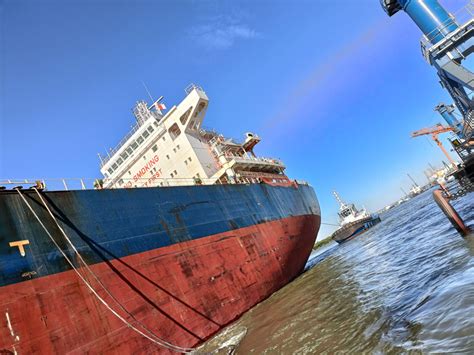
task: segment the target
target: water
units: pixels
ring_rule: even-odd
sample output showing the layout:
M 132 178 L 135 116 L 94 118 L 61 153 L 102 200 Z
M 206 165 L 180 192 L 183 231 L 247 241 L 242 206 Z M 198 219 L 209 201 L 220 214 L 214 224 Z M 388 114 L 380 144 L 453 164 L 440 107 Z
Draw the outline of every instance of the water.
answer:
M 242 316 L 238 321 L 205 345 L 205 349 L 216 349 L 226 341 L 236 339 L 236 354 L 258 353 L 309 354 L 326 352 L 363 353 L 428 353 L 437 352 L 474 353 L 474 237 L 462 238 L 452 227 L 432 200 L 431 193 L 427 192 L 398 207 L 391 210 L 382 216 L 382 222 L 364 234 L 340 246 L 335 246 L 315 257 L 316 265 L 293 282 Z M 474 192 L 453 203 L 468 224 L 474 227 Z

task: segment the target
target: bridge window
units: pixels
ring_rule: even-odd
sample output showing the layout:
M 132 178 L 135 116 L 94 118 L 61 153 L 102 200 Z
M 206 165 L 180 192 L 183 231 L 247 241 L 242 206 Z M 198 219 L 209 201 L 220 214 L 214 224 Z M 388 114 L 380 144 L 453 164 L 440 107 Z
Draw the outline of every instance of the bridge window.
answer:
M 169 132 L 169 133 L 172 139 L 174 140 L 179 136 L 181 132 L 177 124 L 175 123 L 170 127 Z
M 150 133 L 152 133 L 154 130 L 152 126 L 150 126 L 147 128 Z
M 182 125 L 185 125 L 187 121 L 192 110 L 192 107 L 191 107 L 180 117 L 180 121 Z
M 143 137 L 139 136 L 141 137 L 138 137 L 136 141 L 138 144 L 142 144 L 144 141 Z

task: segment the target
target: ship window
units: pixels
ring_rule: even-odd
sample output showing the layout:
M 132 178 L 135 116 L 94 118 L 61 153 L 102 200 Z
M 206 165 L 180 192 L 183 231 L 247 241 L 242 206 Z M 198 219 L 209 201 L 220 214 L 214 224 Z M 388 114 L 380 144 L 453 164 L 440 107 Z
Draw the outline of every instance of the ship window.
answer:
M 131 145 L 131 147 L 134 149 L 132 150 L 136 150 L 138 147 L 138 143 L 137 142 L 133 142 Z
M 162 140 L 165 141 L 166 139 L 165 135 L 164 137 L 163 135 Z
M 173 178 L 174 176 L 174 174 L 172 173 L 170 173 L 170 177 Z
M 112 174 L 114 170 L 111 168 L 108 169 L 109 174 Z
M 174 174 L 177 175 L 177 171 L 175 170 L 174 169 Z
M 125 151 L 123 152 L 122 152 L 120 156 L 125 160 L 128 156 L 127 152 Z
M 112 165 L 112 169 L 115 171 L 118 167 L 117 163 L 115 163 Z
M 154 130 L 152 126 L 150 126 L 147 128 L 150 133 L 152 133 Z
M 150 135 L 148 131 L 144 131 L 142 135 L 145 139 Z
M 177 151 L 176 148 L 173 148 L 173 152 L 177 153 L 175 152 Z
M 131 175 L 131 171 L 128 171 L 128 174 Z
M 185 165 L 188 165 L 188 161 L 186 160 L 184 161 Z
M 191 107 L 180 117 L 180 121 L 182 125 L 185 125 L 187 121 L 192 110 L 192 107 Z
M 179 144 L 176 146 L 177 150 L 181 149 L 180 148 L 180 145 Z
M 144 154 L 143 159 L 146 160 L 146 156 Z
M 172 139 L 174 140 L 179 136 L 181 132 L 177 124 L 175 122 L 170 128 L 168 131 Z
M 192 160 L 192 158 L 190 157 L 188 159 L 190 163 Z
M 129 147 L 131 146 L 127 147 L 126 152 L 130 155 L 131 155 L 133 151 L 131 147 Z
M 157 127 L 158 125 L 158 123 L 157 122 L 153 122 L 154 126 Z
M 119 185 L 122 185 L 124 182 L 124 180 L 122 179 L 119 180 Z
M 120 158 L 117 160 L 117 164 L 120 165 L 123 163 L 123 160 L 124 159 Z
M 169 155 L 166 155 L 167 159 L 170 159 Z
M 138 144 L 142 144 L 144 141 L 143 137 L 139 136 L 141 137 L 138 137 L 136 141 Z
M 158 148 L 156 144 L 152 147 L 152 151 L 155 152 L 159 149 Z

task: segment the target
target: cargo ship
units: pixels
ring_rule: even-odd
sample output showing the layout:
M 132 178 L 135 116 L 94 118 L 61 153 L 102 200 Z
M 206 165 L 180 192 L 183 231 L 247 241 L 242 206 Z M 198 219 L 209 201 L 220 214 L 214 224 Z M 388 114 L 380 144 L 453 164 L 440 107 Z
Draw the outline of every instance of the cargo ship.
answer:
M 342 243 L 361 234 L 381 221 L 379 216 L 369 214 L 364 208 L 360 210 L 356 208 L 354 204 L 345 204 L 336 191 L 332 192 L 340 206 L 338 214 L 341 227 L 332 234 L 331 238 L 338 243 Z
M 103 178 L 96 180 L 94 188 L 66 189 L 51 190 L 49 183 L 40 179 L 2 182 L 0 190 L 0 353 L 12 354 L 49 353 L 187 353 L 250 308 L 297 277 L 303 270 L 320 227 L 320 208 L 313 188 L 305 182 L 289 179 L 285 174 L 285 165 L 279 159 L 258 157 L 253 150 L 261 138 L 248 132 L 241 143 L 201 126 L 208 106 L 208 97 L 201 87 L 190 85 L 182 102 L 166 111 L 162 97 L 151 104 L 139 100 L 133 110 L 137 123 L 117 146 L 100 159 L 100 168 Z

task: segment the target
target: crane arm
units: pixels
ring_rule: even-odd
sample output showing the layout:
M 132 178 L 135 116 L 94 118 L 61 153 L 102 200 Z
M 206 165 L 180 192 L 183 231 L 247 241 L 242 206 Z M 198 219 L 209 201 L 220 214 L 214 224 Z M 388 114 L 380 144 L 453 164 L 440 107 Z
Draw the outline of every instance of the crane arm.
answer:
M 424 135 L 437 134 L 453 131 L 452 127 L 443 126 L 440 124 L 435 125 L 437 126 L 432 127 L 424 128 L 420 130 L 412 132 L 411 135 L 412 137 L 416 137 Z

